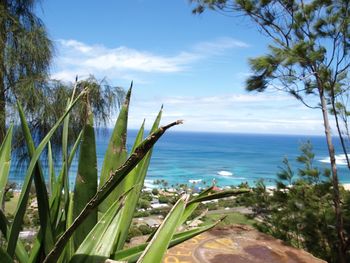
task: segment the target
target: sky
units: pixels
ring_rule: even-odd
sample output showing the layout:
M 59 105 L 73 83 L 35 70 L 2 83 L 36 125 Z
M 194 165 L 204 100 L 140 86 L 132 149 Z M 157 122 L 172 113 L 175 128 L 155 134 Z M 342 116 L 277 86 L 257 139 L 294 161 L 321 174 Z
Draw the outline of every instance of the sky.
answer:
M 247 92 L 244 87 L 246 78 L 250 74 L 248 59 L 264 54 L 269 41 L 247 18 L 221 14 L 210 11 L 200 15 L 192 15 L 192 7 L 187 0 L 168 1 L 160 0 L 137 0 L 119 1 L 115 0 L 93 1 L 44 0 L 37 8 L 37 13 L 44 23 L 55 46 L 54 58 L 51 69 L 51 78 L 73 82 L 77 74 L 81 80 L 92 74 L 99 79 L 106 78 L 111 85 L 128 88 L 132 80 L 134 85 L 130 109 L 129 128 L 139 128 L 144 118 L 149 128 L 163 103 L 164 105 L 163 124 L 179 119 L 184 120 L 184 124 L 174 129 L 181 131 L 191 131 L 284 134 L 303 134 L 314 135 L 323 134 L 321 112 L 307 108 L 290 96 L 272 89 L 263 93 Z M 117 116 L 112 116 L 111 126 Z

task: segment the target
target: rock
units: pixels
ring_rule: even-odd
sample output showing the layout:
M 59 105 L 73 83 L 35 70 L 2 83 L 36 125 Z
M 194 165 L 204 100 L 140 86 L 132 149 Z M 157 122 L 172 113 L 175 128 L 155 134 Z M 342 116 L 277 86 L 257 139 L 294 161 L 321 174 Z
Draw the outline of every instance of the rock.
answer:
M 191 239 L 168 250 L 163 261 L 164 263 L 175 262 L 184 262 L 219 263 L 273 263 L 326 263 L 303 250 L 288 246 L 281 241 L 265 234 L 259 232 L 252 227 L 237 225 L 223 228 L 216 228 L 206 232 Z

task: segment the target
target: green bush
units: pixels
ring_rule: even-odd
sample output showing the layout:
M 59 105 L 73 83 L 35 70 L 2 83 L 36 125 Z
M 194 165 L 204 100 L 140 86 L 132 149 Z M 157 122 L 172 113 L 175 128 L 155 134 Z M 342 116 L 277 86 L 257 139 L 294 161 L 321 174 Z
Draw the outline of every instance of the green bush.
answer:
M 161 195 L 157 198 L 159 199 L 159 203 L 167 204 L 170 203 L 170 198 L 166 196 L 162 195 Z
M 166 208 L 159 208 L 153 209 L 149 212 L 153 215 L 161 215 L 165 217 L 165 216 L 169 213 L 170 209 L 169 207 L 164 207 Z
M 215 202 L 210 202 L 205 204 L 206 208 L 210 211 L 213 210 L 217 210 L 219 207 L 217 203 Z
M 147 217 L 151 215 L 149 211 L 135 211 L 134 216 L 135 218 L 142 217 Z
M 153 188 L 152 191 L 153 196 L 154 195 L 158 195 L 159 194 L 159 190 L 157 188 Z
M 218 206 L 223 208 L 230 207 L 228 208 L 236 207 L 237 205 L 236 201 L 233 199 L 222 199 L 224 200 L 219 200 L 218 202 Z
M 137 207 L 138 206 L 139 208 L 146 209 L 151 207 L 150 201 L 143 199 L 139 199 Z
M 147 235 L 152 233 L 153 231 L 153 229 L 147 225 L 143 224 L 144 225 L 140 225 L 138 228 L 143 235 Z
M 143 192 L 140 194 L 140 198 L 148 201 L 152 201 L 153 199 L 150 193 L 147 192 Z
M 140 231 L 138 227 L 132 226 L 131 226 L 129 230 L 128 235 L 126 241 L 130 242 L 131 238 L 138 236 L 142 236 L 143 235 L 141 231 Z
M 168 204 L 175 204 L 177 199 L 174 197 L 169 196 L 159 195 L 158 200 L 159 198 L 159 203 Z

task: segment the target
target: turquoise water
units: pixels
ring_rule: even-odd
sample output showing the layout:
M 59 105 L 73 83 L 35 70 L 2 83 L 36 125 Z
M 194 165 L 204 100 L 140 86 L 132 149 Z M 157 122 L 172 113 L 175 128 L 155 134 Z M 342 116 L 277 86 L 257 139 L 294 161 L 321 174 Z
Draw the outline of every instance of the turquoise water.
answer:
M 183 183 L 190 184 L 195 180 L 201 184 L 211 184 L 214 179 L 219 186 L 236 185 L 242 182 L 247 182 L 252 185 L 259 179 L 264 179 L 267 184 L 273 184 L 275 178 L 284 157 L 288 157 L 294 167 L 299 168 L 294 159 L 300 154 L 298 149 L 300 145 L 308 140 L 312 142 L 316 156 L 315 165 L 322 167 L 328 167 L 327 158 L 327 150 L 324 137 L 320 136 L 282 135 L 265 135 L 183 132 L 174 132 L 170 131 L 163 136 L 155 146 L 151 163 L 146 180 L 146 185 L 152 187 L 154 180 L 166 180 L 169 186 Z M 98 168 L 100 169 L 108 142 L 110 131 L 98 133 L 97 140 Z M 350 183 L 350 175 L 345 165 L 338 165 L 340 181 L 344 183 Z M 10 172 L 10 180 L 21 184 L 23 173 Z M 70 183 L 74 182 L 78 163 L 74 162 L 70 171 Z M 128 135 L 128 147 L 130 148 L 136 135 L 136 131 L 131 131 Z M 340 149 L 338 141 L 335 148 Z

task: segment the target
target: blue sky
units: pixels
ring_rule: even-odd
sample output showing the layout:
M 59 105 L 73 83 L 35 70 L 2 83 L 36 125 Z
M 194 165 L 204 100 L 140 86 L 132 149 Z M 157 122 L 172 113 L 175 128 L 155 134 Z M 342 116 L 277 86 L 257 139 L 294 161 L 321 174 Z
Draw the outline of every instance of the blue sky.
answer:
M 199 16 L 191 14 L 191 7 L 187 0 L 167 1 L 156 0 L 148 1 L 137 0 L 121 1 L 111 0 L 99 1 L 63 1 L 45 0 L 38 9 L 38 15 L 42 18 L 55 45 L 55 56 L 51 71 L 52 78 L 73 81 L 76 74 L 83 78 L 93 73 L 98 78 L 106 77 L 111 84 L 127 88 L 133 79 L 134 88 L 129 121 L 130 128 L 137 128 L 144 118 L 151 124 L 161 105 L 164 104 L 163 124 L 178 119 L 184 119 L 185 124 L 177 130 L 252 133 L 305 134 L 322 134 L 322 122 L 318 111 L 308 109 L 287 95 L 273 91 L 260 94 L 245 92 L 244 87 L 244 80 L 249 75 L 248 58 L 260 55 L 265 52 L 268 41 L 248 20 L 242 17 L 225 16 L 214 12 L 207 12 Z

